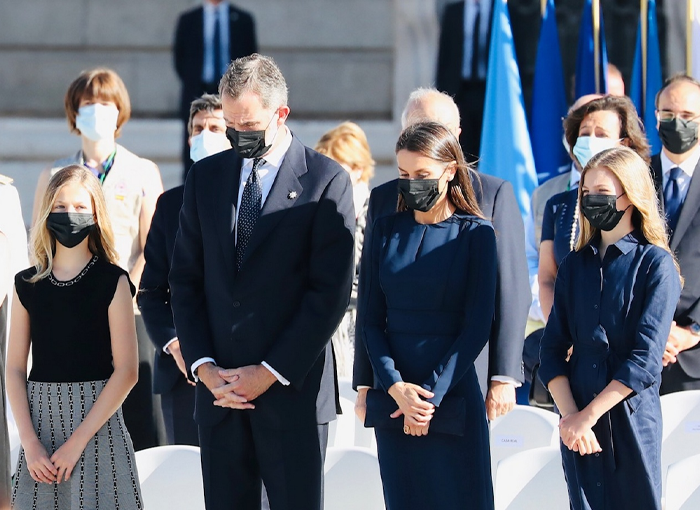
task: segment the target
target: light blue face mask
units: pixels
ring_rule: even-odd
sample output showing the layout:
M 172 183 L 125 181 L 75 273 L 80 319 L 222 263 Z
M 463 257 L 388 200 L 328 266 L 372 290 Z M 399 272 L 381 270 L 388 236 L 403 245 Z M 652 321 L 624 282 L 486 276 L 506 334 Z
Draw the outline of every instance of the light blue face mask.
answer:
M 620 139 L 601 138 L 588 136 L 579 136 L 573 149 L 573 153 L 577 159 L 582 169 L 586 166 L 589 161 L 597 154 L 605 150 L 619 146 Z

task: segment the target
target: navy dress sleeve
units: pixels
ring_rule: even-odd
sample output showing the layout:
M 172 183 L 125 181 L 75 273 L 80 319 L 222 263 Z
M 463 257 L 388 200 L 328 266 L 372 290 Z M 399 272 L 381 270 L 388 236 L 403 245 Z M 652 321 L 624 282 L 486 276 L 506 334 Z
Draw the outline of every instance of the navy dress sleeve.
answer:
M 496 242 L 494 230 L 490 225 L 480 224 L 470 234 L 470 256 L 467 262 L 467 287 L 464 306 L 464 320 L 461 332 L 428 379 L 423 382 L 423 387 L 434 393 L 433 397 L 427 400 L 439 407 L 443 398 L 461 379 L 471 367 L 488 340 L 495 311 L 497 272 Z
M 671 255 L 660 248 L 653 251 L 658 253 L 649 266 L 645 297 L 641 315 L 637 323 L 633 348 L 629 356 L 614 374 L 613 379 L 617 380 L 638 394 L 643 390 L 653 385 L 657 376 L 662 370 L 662 358 L 679 296 L 681 291 L 680 279 Z
M 569 267 L 576 255 L 569 255 L 563 260 L 556 277 L 553 305 L 540 345 L 540 364 L 538 375 L 544 386 L 548 387 L 549 382 L 556 377 L 569 375 L 567 358 L 569 349 L 573 343 L 570 331 L 569 320 L 570 314 L 574 313 L 567 298 L 570 292 L 568 275 Z

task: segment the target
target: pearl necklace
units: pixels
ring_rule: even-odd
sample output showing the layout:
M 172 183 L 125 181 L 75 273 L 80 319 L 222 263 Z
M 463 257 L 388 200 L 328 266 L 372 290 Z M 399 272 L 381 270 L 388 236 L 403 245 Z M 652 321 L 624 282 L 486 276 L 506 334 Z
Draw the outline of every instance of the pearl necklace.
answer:
M 579 211 L 579 201 L 577 196 L 571 228 L 569 244 L 570 248 L 570 252 L 574 251 L 575 240 L 576 236 L 576 230 L 578 221 Z

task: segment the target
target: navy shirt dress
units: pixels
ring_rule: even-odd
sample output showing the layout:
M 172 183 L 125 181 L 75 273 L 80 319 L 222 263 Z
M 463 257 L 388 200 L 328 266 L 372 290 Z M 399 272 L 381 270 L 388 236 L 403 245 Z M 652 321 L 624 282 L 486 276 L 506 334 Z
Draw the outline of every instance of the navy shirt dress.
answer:
M 613 379 L 634 390 L 632 394 L 599 419 L 593 429 L 602 449 L 600 453 L 582 456 L 560 444 L 571 504 L 573 510 L 629 510 L 661 509 L 661 457 L 662 423 L 659 394 L 663 354 L 681 289 L 679 276 L 670 253 L 645 241 L 640 231 L 633 231 L 608 248 L 602 262 L 597 247 L 601 238 L 596 238 L 584 248 L 565 257 L 560 266 L 555 286 L 554 305 L 541 343 L 539 376 L 546 387 L 556 376 L 567 376 L 579 411 L 589 404 Z M 573 354 L 567 363 L 567 351 L 573 344 Z

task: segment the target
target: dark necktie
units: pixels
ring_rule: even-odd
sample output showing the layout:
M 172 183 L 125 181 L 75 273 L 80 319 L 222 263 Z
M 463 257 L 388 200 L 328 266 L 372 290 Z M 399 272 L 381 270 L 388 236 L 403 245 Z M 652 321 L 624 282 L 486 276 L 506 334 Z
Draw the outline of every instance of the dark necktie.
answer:
M 664 190 L 664 208 L 668 226 L 671 231 L 675 230 L 682 204 L 680 191 L 679 178 L 683 173 L 682 169 L 679 167 L 675 167 L 670 170 L 669 178 Z
M 480 20 L 481 14 L 480 3 L 478 0 L 474 2 L 476 13 L 474 21 L 472 37 L 472 50 L 471 73 L 471 79 L 475 80 L 479 79 L 480 42 Z
M 245 252 L 247 246 L 260 213 L 262 198 L 262 187 L 257 169 L 264 164 L 265 160 L 257 157 L 254 161 L 252 171 L 246 182 L 241 200 L 240 208 L 238 212 L 236 253 L 235 254 L 236 269 L 240 270 Z
M 214 33 L 212 41 L 213 49 L 212 53 L 214 62 L 213 63 L 213 70 L 214 82 L 218 81 L 222 75 L 221 70 L 221 35 L 219 14 L 219 10 L 217 7 L 214 12 Z

